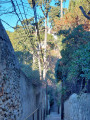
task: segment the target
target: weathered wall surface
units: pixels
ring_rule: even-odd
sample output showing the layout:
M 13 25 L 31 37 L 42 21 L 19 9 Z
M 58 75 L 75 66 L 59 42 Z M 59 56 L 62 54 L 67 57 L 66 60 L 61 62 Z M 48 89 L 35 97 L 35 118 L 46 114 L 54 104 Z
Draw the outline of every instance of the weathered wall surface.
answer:
M 69 99 L 65 102 L 64 106 L 64 110 L 65 118 L 64 120 L 90 120 L 90 94 L 84 93 L 80 95 L 75 94 L 71 95 Z
M 16 59 L 14 51 L 10 41 L 7 35 L 5 30 L 0 21 L 0 120 L 22 120 L 26 117 L 32 112 L 35 110 L 36 106 L 36 99 L 35 92 L 33 86 L 31 82 L 21 71 L 19 67 L 18 60 Z M 29 85 L 28 83 L 29 81 Z
M 33 87 L 33 85 L 32 85 L 30 80 L 26 77 L 22 71 L 20 71 L 20 92 L 22 107 L 22 111 L 21 118 L 18 119 L 23 120 L 26 118 L 26 117 L 30 115 L 30 113 L 32 113 L 36 108 L 36 96 L 35 89 Z

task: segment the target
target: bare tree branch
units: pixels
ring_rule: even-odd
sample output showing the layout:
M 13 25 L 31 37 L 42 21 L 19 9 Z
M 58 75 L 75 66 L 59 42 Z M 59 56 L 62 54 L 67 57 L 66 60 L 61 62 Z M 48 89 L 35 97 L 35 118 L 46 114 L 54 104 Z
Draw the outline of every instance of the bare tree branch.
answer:
M 82 6 L 78 7 L 80 8 L 83 14 L 86 18 L 90 20 L 90 16 L 87 15 Z
M 14 11 L 10 11 L 12 12 L 7 12 L 0 14 L 0 16 L 7 14 L 14 14 Z
M 87 0 L 89 4 L 90 4 L 90 1 L 88 0 Z
M 5 21 L 1 19 L 0 20 L 6 24 L 10 27 L 14 29 L 14 27 L 13 27 Z

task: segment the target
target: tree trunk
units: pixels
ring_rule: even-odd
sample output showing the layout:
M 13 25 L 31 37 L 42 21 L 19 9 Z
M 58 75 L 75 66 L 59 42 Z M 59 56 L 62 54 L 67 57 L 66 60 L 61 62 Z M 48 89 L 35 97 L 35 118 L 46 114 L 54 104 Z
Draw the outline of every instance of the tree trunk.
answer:
M 35 63 L 35 52 L 33 50 L 33 69 L 34 71 Z
M 46 82 L 46 114 L 48 114 L 48 101 L 47 88 L 47 81 L 46 76 L 47 68 L 47 62 L 46 64 L 47 60 L 46 62 L 46 57 L 47 43 L 47 16 L 45 16 L 45 33 L 44 46 L 44 57 L 43 70 L 43 80 L 45 80 Z
M 42 72 L 41 67 L 40 54 L 40 44 L 38 47 L 38 53 L 37 51 L 38 55 L 38 62 L 39 70 L 40 80 L 42 80 Z
M 40 55 L 40 47 L 41 49 L 40 42 L 40 37 L 38 25 L 37 19 L 36 8 L 35 4 L 35 0 L 32 0 L 33 7 L 34 13 L 35 22 L 36 28 L 36 38 L 37 36 L 39 41 L 37 53 L 38 55 L 38 64 L 39 70 L 40 80 L 42 80 L 42 75 L 41 68 Z M 42 55 L 42 52 L 41 53 Z
M 61 0 L 61 18 L 63 18 L 63 0 Z
M 45 17 L 45 34 L 44 47 L 44 63 L 43 68 L 44 66 L 43 71 L 43 80 L 46 80 L 46 68 L 47 70 L 46 65 L 46 51 L 47 47 L 46 49 L 47 45 L 47 17 Z

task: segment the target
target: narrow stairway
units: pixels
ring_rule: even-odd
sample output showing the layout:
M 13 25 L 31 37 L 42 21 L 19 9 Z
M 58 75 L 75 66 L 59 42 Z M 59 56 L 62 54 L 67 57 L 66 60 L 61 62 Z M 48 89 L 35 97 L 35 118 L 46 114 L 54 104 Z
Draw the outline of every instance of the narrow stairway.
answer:
M 50 115 L 47 116 L 46 120 L 60 120 L 60 114 L 59 114 L 56 112 L 51 112 Z
M 52 106 L 50 106 L 50 115 L 47 115 L 47 116 L 45 120 L 62 120 L 60 119 L 61 117 L 59 113 L 58 115 L 58 108 L 57 103 L 55 99 L 55 96 L 54 98 L 54 102 Z

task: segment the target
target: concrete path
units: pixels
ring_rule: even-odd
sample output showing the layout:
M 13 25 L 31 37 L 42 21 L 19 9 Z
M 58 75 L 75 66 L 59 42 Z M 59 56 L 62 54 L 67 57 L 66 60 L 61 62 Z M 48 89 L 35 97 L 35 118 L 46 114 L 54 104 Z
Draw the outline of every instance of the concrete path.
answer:
M 60 118 L 60 114 L 58 114 L 55 112 L 51 112 L 51 114 L 47 116 L 46 120 L 62 120 Z

